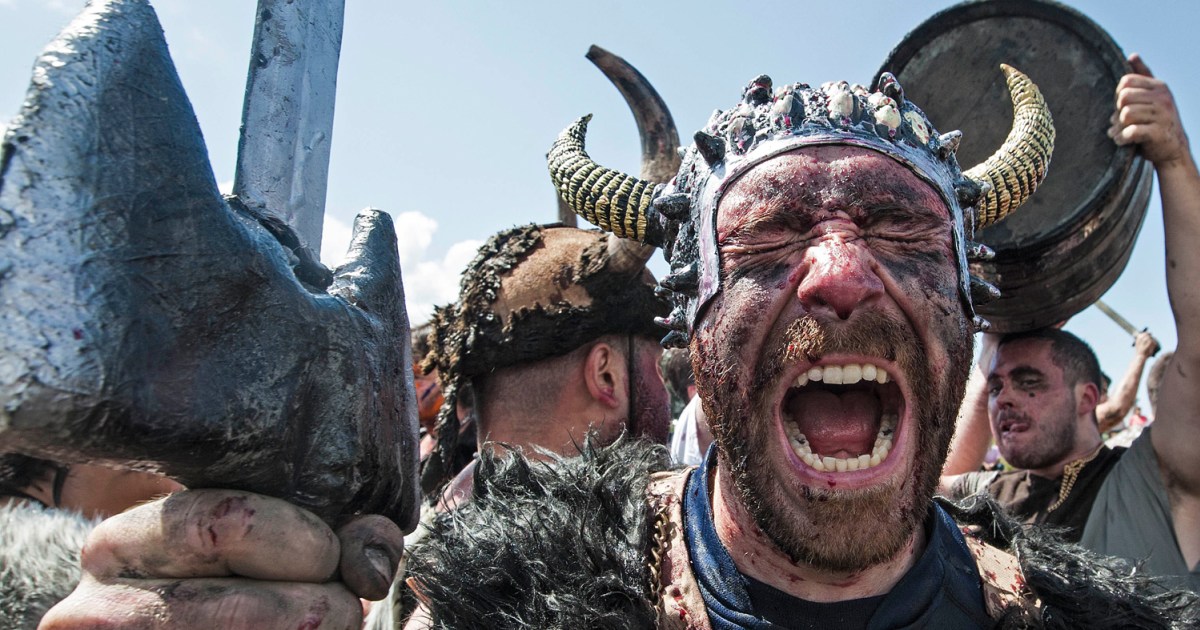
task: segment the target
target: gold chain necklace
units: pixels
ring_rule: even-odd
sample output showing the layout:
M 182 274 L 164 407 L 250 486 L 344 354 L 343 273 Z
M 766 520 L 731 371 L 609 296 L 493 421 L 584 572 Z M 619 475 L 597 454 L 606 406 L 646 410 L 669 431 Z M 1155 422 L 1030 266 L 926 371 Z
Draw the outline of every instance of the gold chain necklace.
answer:
M 1098 455 L 1104 445 L 1102 441 L 1090 454 L 1082 458 L 1072 461 L 1065 465 L 1064 469 L 1058 498 L 1047 510 L 1047 514 L 1059 508 L 1066 500 L 1073 488 L 1079 474 L 1084 467 Z

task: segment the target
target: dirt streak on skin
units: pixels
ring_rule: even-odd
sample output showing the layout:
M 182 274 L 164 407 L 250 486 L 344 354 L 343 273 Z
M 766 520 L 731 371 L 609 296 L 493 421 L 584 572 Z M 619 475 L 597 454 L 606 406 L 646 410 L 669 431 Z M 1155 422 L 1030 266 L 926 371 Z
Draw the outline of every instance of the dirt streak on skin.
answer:
M 250 507 L 247 496 L 231 496 L 220 501 L 210 510 L 207 531 L 211 542 L 214 547 L 218 545 L 221 537 L 217 528 L 219 524 L 227 527 L 231 524 L 227 517 L 232 513 L 236 512 L 240 513 L 240 523 L 242 531 L 241 538 L 249 535 L 253 528 L 252 518 L 257 511 Z

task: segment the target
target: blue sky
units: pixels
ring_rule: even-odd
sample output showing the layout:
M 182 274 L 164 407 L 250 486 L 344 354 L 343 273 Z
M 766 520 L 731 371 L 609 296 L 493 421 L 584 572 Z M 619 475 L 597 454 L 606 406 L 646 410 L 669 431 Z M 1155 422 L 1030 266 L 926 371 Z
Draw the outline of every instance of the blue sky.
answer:
M 867 83 L 889 51 L 910 29 L 952 1 L 776 2 L 691 1 L 621 2 L 411 2 L 348 0 L 332 152 L 325 240 L 332 244 L 347 242 L 349 225 L 358 209 L 375 205 L 398 218 L 406 282 L 415 318 L 457 294 L 456 275 L 486 235 L 513 224 L 554 219 L 555 205 L 543 155 L 558 132 L 580 114 L 595 113 L 587 146 L 592 156 L 607 166 L 637 172 L 639 147 L 633 120 L 617 92 L 583 56 L 590 44 L 598 44 L 628 59 L 653 82 L 672 110 L 681 134 L 688 137 L 705 122 L 713 108 L 732 106 L 747 80 L 766 72 L 778 82 L 844 80 Z M 218 182 L 231 181 L 255 4 L 252 0 L 158 0 L 153 2 L 205 135 Z M 1200 134 L 1200 89 L 1194 80 L 1193 44 L 1200 21 L 1200 3 L 1183 0 L 1069 2 L 1103 26 L 1127 52 L 1140 51 L 1156 74 L 1171 83 L 1188 129 Z M 37 52 L 84 6 L 80 0 L 0 0 L 0 124 L 19 110 Z M 1161 215 L 1156 192 L 1128 269 L 1104 299 L 1139 326 L 1148 326 L 1168 349 L 1176 343 L 1163 278 Z M 1106 372 L 1119 378 L 1133 353 L 1128 337 L 1093 307 L 1074 317 L 1067 328 L 1094 344 Z

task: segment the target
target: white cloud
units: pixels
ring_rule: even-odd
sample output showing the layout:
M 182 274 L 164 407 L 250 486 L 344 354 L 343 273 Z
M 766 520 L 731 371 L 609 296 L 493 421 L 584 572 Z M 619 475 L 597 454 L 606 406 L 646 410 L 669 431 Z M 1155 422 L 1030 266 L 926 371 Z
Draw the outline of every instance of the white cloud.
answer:
M 394 216 L 394 222 L 398 238 L 398 248 L 402 269 L 415 264 L 425 255 L 438 226 L 435 220 L 419 212 L 404 212 Z
M 345 257 L 352 235 L 352 226 L 326 212 L 323 218 L 323 230 L 321 236 L 321 246 L 320 259 L 326 266 L 333 268 L 340 264 Z
M 416 325 L 428 320 L 432 315 L 434 305 L 446 305 L 458 298 L 460 277 L 463 270 L 476 254 L 483 241 L 477 240 L 465 240 L 451 245 L 440 260 L 419 261 L 416 266 L 410 265 L 403 267 L 407 306 L 410 322 Z
M 233 193 L 233 180 L 225 180 L 227 181 L 218 182 L 218 188 L 220 193 L 224 195 L 228 195 Z
M 450 303 L 458 297 L 460 273 L 474 257 L 482 241 L 478 240 L 466 240 L 452 244 L 440 258 L 428 250 L 438 226 L 437 221 L 419 212 L 404 212 L 393 217 L 398 239 L 398 248 L 410 321 L 413 325 L 429 320 L 434 306 Z M 322 238 L 321 259 L 327 266 L 334 267 L 342 261 L 352 236 L 352 226 L 341 220 L 326 213 Z

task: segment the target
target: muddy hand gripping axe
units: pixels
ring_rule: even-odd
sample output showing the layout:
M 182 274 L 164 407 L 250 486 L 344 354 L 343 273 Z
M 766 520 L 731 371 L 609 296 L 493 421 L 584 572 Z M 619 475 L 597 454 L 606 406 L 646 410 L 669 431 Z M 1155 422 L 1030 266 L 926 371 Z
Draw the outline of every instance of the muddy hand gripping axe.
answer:
M 94 0 L 38 58 L 26 102 L 4 136 L 0 161 L 0 448 L 65 462 L 91 462 L 163 472 L 191 487 L 231 487 L 281 497 L 329 519 L 353 512 L 380 513 L 409 528 L 416 517 L 416 425 L 408 330 L 394 228 L 388 215 L 371 209 L 358 215 L 346 263 L 330 273 L 304 245 L 318 247 L 341 23 L 342 2 L 261 0 L 239 160 L 238 196 L 220 196 L 197 122 L 175 70 L 154 11 L 145 0 Z

